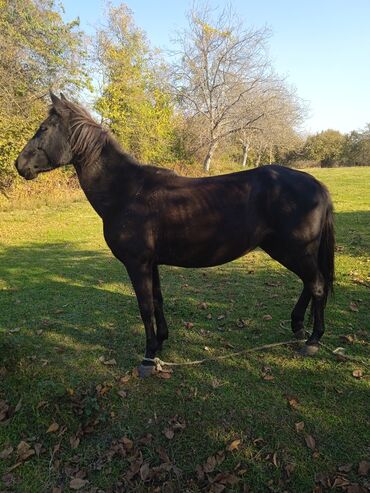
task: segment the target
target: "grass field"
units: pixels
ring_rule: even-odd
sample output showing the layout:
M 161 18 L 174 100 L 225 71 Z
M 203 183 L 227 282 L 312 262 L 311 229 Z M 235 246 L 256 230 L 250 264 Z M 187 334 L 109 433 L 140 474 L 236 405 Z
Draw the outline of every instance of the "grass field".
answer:
M 295 347 L 278 347 L 270 350 L 189 367 L 176 368 L 173 373 L 141 380 L 133 372 L 144 352 L 144 334 L 133 291 L 123 268 L 111 255 L 103 240 L 100 220 L 85 201 L 42 207 L 0 212 L 0 491 L 29 493 L 82 491 L 87 492 L 266 492 L 318 493 L 328 491 L 366 492 L 370 487 L 370 330 L 370 168 L 312 170 L 331 190 L 336 210 L 337 243 L 335 297 L 330 300 L 326 311 L 327 331 L 322 341 L 333 349 L 341 346 L 353 360 L 344 361 L 322 348 L 317 356 L 308 360 L 297 357 Z M 244 258 L 218 268 L 193 270 L 161 268 L 165 308 L 171 335 L 161 356 L 168 361 L 192 360 L 291 339 L 288 317 L 301 288 L 299 279 L 258 250 Z

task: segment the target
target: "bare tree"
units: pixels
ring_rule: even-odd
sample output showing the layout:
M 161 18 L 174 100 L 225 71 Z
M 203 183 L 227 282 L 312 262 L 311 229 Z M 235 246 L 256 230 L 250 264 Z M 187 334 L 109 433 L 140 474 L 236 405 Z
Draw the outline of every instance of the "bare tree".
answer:
M 202 121 L 203 133 L 199 139 L 199 145 L 205 149 L 204 168 L 208 172 L 215 150 L 221 141 L 254 123 L 264 114 L 253 102 L 254 96 L 263 92 L 266 85 L 273 77 L 270 63 L 266 53 L 266 43 L 270 33 L 267 28 L 255 29 L 245 29 L 230 8 L 223 10 L 218 16 L 218 12 L 205 7 L 201 9 L 193 9 L 189 15 L 189 28 L 179 34 L 174 41 L 179 49 L 173 54 L 177 57 L 173 65 L 173 85 L 180 105 L 188 118 Z M 248 109 L 241 120 L 241 108 Z
M 301 143 L 300 139 L 297 133 L 298 128 L 304 117 L 306 108 L 303 103 L 296 95 L 294 90 L 290 88 L 282 81 L 274 80 L 269 88 L 265 88 L 264 92 L 255 97 L 254 103 L 264 114 L 253 126 L 247 125 L 238 132 L 237 137 L 238 142 L 242 145 L 243 153 L 242 166 L 246 166 L 249 151 L 252 150 L 255 158 L 255 165 L 259 167 L 263 154 L 267 157 L 268 162 L 272 163 L 275 157 L 275 152 L 277 148 L 281 152 L 287 152 Z M 241 121 L 245 120 L 242 114 L 250 115 L 250 107 L 241 108 Z

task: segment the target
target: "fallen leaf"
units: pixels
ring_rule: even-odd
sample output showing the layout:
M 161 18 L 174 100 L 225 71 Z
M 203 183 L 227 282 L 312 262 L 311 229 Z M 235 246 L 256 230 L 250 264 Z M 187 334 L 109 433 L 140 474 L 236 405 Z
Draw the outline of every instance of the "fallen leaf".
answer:
M 273 456 L 272 457 L 272 462 L 276 468 L 277 466 L 278 468 L 277 456 L 277 452 L 274 452 Z
M 156 374 L 157 377 L 163 379 L 170 379 L 172 376 L 172 372 L 166 371 L 158 371 Z
M 271 374 L 264 374 L 263 376 L 263 380 L 268 381 L 272 381 L 276 378 Z
M 113 366 L 117 365 L 117 363 L 115 359 L 113 358 L 109 360 L 104 360 L 103 363 L 104 365 L 109 366 Z
M 127 396 L 127 392 L 123 390 L 120 390 L 116 393 L 122 398 L 126 398 Z
M 334 480 L 334 481 L 331 485 L 331 487 L 332 489 L 341 487 L 342 489 L 350 484 L 348 479 L 341 476 L 337 476 Z
M 356 483 L 352 483 L 354 484 L 349 485 L 346 491 L 346 493 L 366 493 L 367 491 L 367 489 L 363 487 Z
M 0 451 L 0 459 L 7 459 L 12 453 L 14 449 L 12 449 L 14 448 L 10 446 Z
M 75 435 L 72 435 L 69 440 L 70 444 L 72 449 L 77 449 L 80 443 L 80 438 Z
M 341 472 L 347 473 L 350 472 L 353 466 L 353 464 L 352 463 L 349 463 L 342 465 L 338 467 L 338 471 Z
M 263 320 L 267 321 L 272 320 L 272 316 L 268 314 L 267 314 L 262 317 L 263 319 Z
M 59 424 L 55 422 L 53 422 L 49 427 L 46 432 L 47 433 L 53 433 L 57 431 L 58 431 L 59 427 Z
M 241 439 L 235 439 L 228 445 L 226 449 L 231 452 L 231 451 L 238 450 L 239 447 L 241 443 Z
M 291 463 L 287 463 L 285 467 L 285 471 L 288 477 L 289 478 L 293 472 L 295 468 L 295 464 Z
M 0 399 L 0 422 L 3 421 L 4 421 L 9 417 L 8 415 L 10 408 L 10 407 L 7 401 Z
M 174 435 L 174 431 L 173 430 L 169 428 L 165 428 L 164 433 L 165 437 L 170 440 L 173 439 Z
M 122 437 L 120 440 L 120 442 L 124 444 L 125 449 L 129 451 L 130 450 L 133 448 L 133 441 L 126 437 Z
M 128 375 L 123 375 L 121 378 L 120 376 L 119 383 L 124 385 L 128 383 L 131 378 L 131 375 L 130 375 L 126 374 Z
M 358 312 L 359 310 L 357 303 L 353 302 L 351 302 L 349 306 L 349 309 L 354 312 Z
M 215 468 L 217 465 L 217 461 L 215 457 L 213 456 L 209 456 L 211 457 L 208 457 L 206 462 L 203 466 L 204 472 L 209 473 L 213 472 Z
M 74 490 L 78 490 L 84 487 L 88 482 L 87 480 L 79 478 L 75 478 L 71 480 L 69 484 L 69 487 Z
M 347 343 L 352 344 L 355 342 L 355 338 L 354 335 L 348 334 L 350 335 L 341 335 L 340 338 L 342 341 Z
M 62 489 L 58 487 L 53 487 L 52 492 L 50 493 L 62 493 Z
M 289 404 L 291 408 L 296 409 L 300 406 L 297 405 L 299 404 L 297 398 L 291 396 L 287 396 L 288 404 Z
M 363 377 L 363 373 L 361 369 L 357 369 L 352 372 L 352 376 L 358 379 L 361 379 Z
M 304 428 L 304 422 L 302 421 L 295 423 L 295 426 L 296 432 L 299 432 L 303 430 Z
M 316 446 L 316 443 L 314 438 L 310 435 L 305 435 L 305 440 L 307 447 L 311 449 L 311 450 L 315 450 Z
M 142 481 L 146 481 L 150 476 L 150 467 L 148 463 L 144 463 L 140 468 L 140 476 Z
M 42 449 L 42 444 L 40 443 L 35 443 L 33 447 L 34 447 L 35 452 L 37 456 L 38 457 L 39 457 Z
M 190 322 L 184 322 L 184 325 L 186 329 L 190 329 L 194 327 L 194 323 Z
M 218 483 L 213 483 L 208 491 L 208 493 L 222 493 L 226 488 L 226 486 L 222 484 Z
M 367 476 L 370 470 L 370 462 L 364 460 L 360 462 L 358 468 L 358 474 L 361 476 Z
M 35 452 L 27 442 L 23 441 L 22 441 L 18 444 L 17 449 L 17 453 L 19 458 L 23 461 L 24 461 L 35 454 Z

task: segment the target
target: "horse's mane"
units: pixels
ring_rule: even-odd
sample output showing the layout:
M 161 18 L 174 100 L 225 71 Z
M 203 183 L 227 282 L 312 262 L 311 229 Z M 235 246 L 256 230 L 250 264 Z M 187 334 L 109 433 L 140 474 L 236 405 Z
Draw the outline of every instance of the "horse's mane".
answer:
M 106 143 L 112 141 L 113 139 L 108 130 L 94 120 L 87 110 L 75 103 L 65 99 L 61 99 L 63 107 L 69 113 L 70 141 L 72 152 L 77 155 L 83 165 L 86 166 L 95 162 L 99 159 L 102 149 Z

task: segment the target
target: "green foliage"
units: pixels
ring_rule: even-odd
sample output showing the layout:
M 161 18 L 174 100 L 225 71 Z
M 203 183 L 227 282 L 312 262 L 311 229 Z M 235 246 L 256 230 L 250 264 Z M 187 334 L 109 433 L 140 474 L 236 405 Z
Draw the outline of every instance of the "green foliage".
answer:
M 90 84 L 84 66 L 85 52 L 82 33 L 77 30 L 78 21 L 64 22 L 59 9 L 52 0 L 0 0 L 0 49 L 1 53 L 0 64 L 0 187 L 7 187 L 14 178 L 13 165 L 14 159 L 24 144 L 31 136 L 35 127 L 45 113 L 46 105 L 44 99 L 50 87 L 66 90 L 72 94 Z
M 97 100 L 95 107 L 107 121 L 111 129 L 123 146 L 126 151 L 145 162 L 161 163 L 172 160 L 174 157 L 170 150 L 174 148 L 175 134 L 175 121 L 173 107 L 170 94 L 163 81 L 166 69 L 157 56 L 150 48 L 143 32 L 135 26 L 131 11 L 123 4 L 116 8 L 110 7 L 108 14 L 108 27 L 98 35 L 98 45 L 99 61 L 103 69 L 105 80 L 102 96 Z
M 349 134 L 346 137 L 343 153 L 342 160 L 344 164 L 348 163 L 354 165 L 370 165 L 370 123 L 361 131 L 353 131 Z
M 345 136 L 338 131 L 329 129 L 327 130 L 312 136 L 308 137 L 305 146 L 305 154 L 308 159 L 313 159 L 321 162 L 322 165 L 328 167 L 333 166 L 334 163 L 338 162 L 342 155 L 345 143 Z

